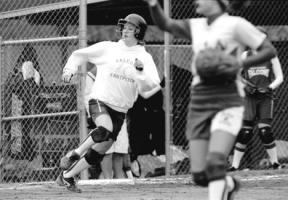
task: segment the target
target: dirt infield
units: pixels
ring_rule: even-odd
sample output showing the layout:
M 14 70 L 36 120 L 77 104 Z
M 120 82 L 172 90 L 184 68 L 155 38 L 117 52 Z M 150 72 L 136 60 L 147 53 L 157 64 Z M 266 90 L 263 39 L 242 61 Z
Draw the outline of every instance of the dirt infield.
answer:
M 207 189 L 195 186 L 192 182 L 189 176 L 182 176 L 180 177 L 146 179 L 126 180 L 113 180 L 109 181 L 105 180 L 97 180 L 79 181 L 79 187 L 84 191 L 81 193 L 71 193 L 64 188 L 56 185 L 52 182 L 40 183 L 16 184 L 0 184 L 0 200 L 10 200 L 14 199 L 27 200 L 82 200 L 90 199 L 105 200 L 189 200 L 207 200 Z M 275 171 L 267 172 L 262 171 L 260 172 L 242 172 L 234 174 L 236 176 L 242 181 L 242 188 L 237 195 L 236 200 L 286 200 L 288 193 L 288 171 L 283 170 L 275 176 Z

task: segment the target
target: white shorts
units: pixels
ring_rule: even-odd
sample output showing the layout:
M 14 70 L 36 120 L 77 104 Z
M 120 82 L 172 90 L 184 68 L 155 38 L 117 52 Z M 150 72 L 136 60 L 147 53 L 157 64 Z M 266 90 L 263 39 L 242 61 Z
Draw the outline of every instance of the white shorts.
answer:
M 211 123 L 211 133 L 212 133 L 217 130 L 219 130 L 227 132 L 235 136 L 237 136 L 242 126 L 244 111 L 244 107 L 242 106 L 238 107 L 234 107 L 228 108 L 217 113 L 213 119 Z
M 124 122 L 120 131 L 115 142 L 114 143 L 106 153 L 107 154 L 116 153 L 120 153 L 127 154 L 128 152 L 129 142 L 127 130 L 127 124 L 125 119 Z
M 85 106 L 88 116 L 89 117 L 90 117 L 89 110 L 89 104 L 90 96 L 93 84 L 94 84 L 95 76 L 90 72 L 88 72 L 86 76 L 85 91 L 84 100 Z

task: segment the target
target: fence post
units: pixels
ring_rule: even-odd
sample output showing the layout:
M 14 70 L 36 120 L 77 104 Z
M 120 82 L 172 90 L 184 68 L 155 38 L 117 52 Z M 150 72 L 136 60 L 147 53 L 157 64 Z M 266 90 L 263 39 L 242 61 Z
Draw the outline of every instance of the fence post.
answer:
M 85 88 L 86 72 L 87 74 L 86 68 L 86 63 L 85 66 L 81 66 L 80 77 L 80 98 L 77 99 L 80 101 L 79 108 L 80 113 L 79 117 L 80 125 L 80 140 L 83 141 L 87 136 L 86 114 L 84 99 L 85 95 Z M 79 47 L 82 48 L 87 46 L 87 0 L 80 0 L 79 15 Z M 81 179 L 88 179 L 88 170 L 84 170 L 81 174 Z
M 2 112 L 3 114 L 2 105 L 2 100 L 1 102 L 2 98 L 2 69 L 3 65 L 2 58 L 2 38 L 0 35 L 0 147 L 3 148 L 3 143 L 2 145 L 3 140 L 3 136 L 2 121 Z M 0 183 L 1 183 L 3 179 L 3 175 L 2 168 L 0 168 Z M 3 158 L 2 153 L 3 155 L 3 149 L 0 149 L 1 150 L 0 155 L 1 155 L 0 160 L 1 163 L 2 161 L 1 159 Z
M 170 100 L 170 34 L 166 32 L 164 32 L 164 70 L 165 82 L 165 148 L 166 160 L 165 173 L 166 177 L 170 177 L 170 171 L 171 157 L 170 148 L 171 128 L 171 123 L 170 116 L 171 118 L 170 109 L 171 111 Z M 170 0 L 168 1 L 164 1 L 164 11 L 167 16 L 170 16 Z

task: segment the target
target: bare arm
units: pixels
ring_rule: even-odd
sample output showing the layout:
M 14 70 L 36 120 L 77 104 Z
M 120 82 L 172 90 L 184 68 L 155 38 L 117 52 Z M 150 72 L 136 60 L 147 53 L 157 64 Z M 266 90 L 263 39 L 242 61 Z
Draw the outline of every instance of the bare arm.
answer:
M 150 90 L 146 91 L 140 91 L 139 93 L 144 99 L 148 99 L 149 98 L 155 94 L 162 89 L 160 85 L 156 85 L 155 87 Z
M 265 39 L 258 49 L 257 50 L 257 54 L 248 57 L 242 61 L 244 63 L 242 63 L 244 68 L 247 67 L 255 65 L 257 65 L 273 58 L 277 55 L 277 52 L 275 48 L 271 43 L 269 40 Z
M 269 85 L 269 89 L 270 88 L 273 90 L 280 86 L 283 81 L 284 77 L 283 79 L 283 73 L 280 62 L 278 58 L 279 57 L 276 57 L 271 60 L 272 64 L 272 68 L 275 78 L 275 80 Z
M 69 58 L 68 59 L 63 69 L 63 73 L 62 78 L 64 81 L 65 82 L 70 82 L 71 79 L 73 75 L 77 72 L 78 68 L 78 67 L 87 62 L 91 62 L 91 59 L 96 59 L 97 57 L 102 55 L 105 50 L 105 49 L 109 47 L 108 42 L 101 42 L 87 47 L 73 51 Z M 88 67 L 89 68 L 90 68 L 89 64 Z
M 143 0 L 146 1 L 148 3 L 151 16 L 155 24 L 162 30 L 168 32 L 177 37 L 183 38 L 187 39 L 192 40 L 190 32 L 190 26 L 188 21 L 186 20 L 176 20 L 166 16 L 157 0 Z

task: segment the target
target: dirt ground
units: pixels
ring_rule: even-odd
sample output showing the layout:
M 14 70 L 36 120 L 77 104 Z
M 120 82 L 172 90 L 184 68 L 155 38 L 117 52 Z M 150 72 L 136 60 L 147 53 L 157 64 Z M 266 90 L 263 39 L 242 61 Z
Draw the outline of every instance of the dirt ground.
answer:
M 7 200 L 17 199 L 26 200 L 84 200 L 88 199 L 107 200 L 191 200 L 207 200 L 207 189 L 195 186 L 188 174 L 187 176 L 169 177 L 171 178 L 160 177 L 148 179 L 122 180 L 113 180 L 109 181 L 105 180 L 97 180 L 79 181 L 79 186 L 82 190 L 82 193 L 72 193 L 62 187 L 57 186 L 55 183 L 51 182 L 42 183 L 10 184 L 0 184 L 0 200 Z M 242 187 L 234 200 L 286 200 L 288 195 L 288 170 L 281 170 L 276 172 L 274 171 L 257 171 L 239 172 L 233 174 L 242 181 Z

